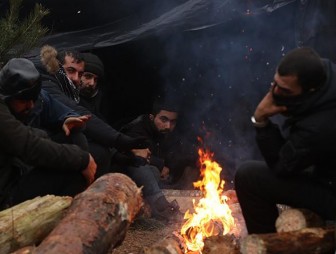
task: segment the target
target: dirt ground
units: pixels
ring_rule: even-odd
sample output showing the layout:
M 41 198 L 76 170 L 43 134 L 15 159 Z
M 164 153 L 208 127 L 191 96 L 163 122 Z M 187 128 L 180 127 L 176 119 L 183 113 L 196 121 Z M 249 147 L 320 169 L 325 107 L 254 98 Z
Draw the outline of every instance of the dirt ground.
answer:
M 170 235 L 175 231 L 179 231 L 181 224 L 166 224 L 157 220 L 149 218 L 143 218 L 139 218 L 134 221 L 131 225 L 128 231 L 124 240 L 120 246 L 113 250 L 111 254 L 137 254 L 142 253 L 143 247 L 151 247 L 155 243 L 161 240 Z

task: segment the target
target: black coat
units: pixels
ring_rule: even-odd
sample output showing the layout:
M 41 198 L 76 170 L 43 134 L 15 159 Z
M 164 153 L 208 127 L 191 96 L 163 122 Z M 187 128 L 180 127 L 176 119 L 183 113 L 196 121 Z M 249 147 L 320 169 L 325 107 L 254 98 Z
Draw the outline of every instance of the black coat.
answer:
M 165 165 L 164 159 L 165 157 L 166 147 L 164 143 L 165 136 L 158 132 L 149 117 L 149 115 L 141 115 L 129 123 L 125 125 L 121 128 L 121 132 L 131 137 L 145 137 L 147 142 L 148 147 L 151 152 L 150 164 L 156 166 L 160 171 Z
M 269 167 L 278 175 L 286 176 L 297 175 L 304 171 L 308 171 L 313 172 L 318 179 L 336 180 L 336 88 L 336 66 L 328 60 L 324 60 L 325 67 L 327 71 L 327 80 L 325 84 L 311 96 L 298 108 L 293 116 L 287 119 L 282 128 L 288 131 L 288 137 L 282 135 L 278 126 L 272 123 L 264 128 L 257 128 L 257 142 L 261 152 Z
M 108 147 L 114 147 L 116 143 L 117 138 L 120 136 L 120 132 L 117 131 L 108 124 L 94 114 L 86 108 L 78 104 L 73 100 L 65 95 L 57 84 L 57 80 L 51 75 L 46 74 L 42 74 L 42 88 L 48 92 L 54 99 L 56 99 L 76 112 L 81 115 L 92 115 L 91 119 L 86 123 L 86 127 L 84 131 L 83 131 L 87 138 L 92 141 L 101 145 Z
M 41 138 L 34 133 L 30 127 L 25 126 L 14 117 L 9 111 L 5 104 L 1 99 L 0 104 L 0 120 L 1 124 L 0 129 L 0 170 L 1 174 L 0 181 L 0 192 L 4 191 L 7 185 L 12 181 L 13 171 L 13 161 L 17 158 L 30 165 L 35 167 L 58 170 L 65 170 L 80 171 L 86 168 L 89 162 L 89 154 L 78 147 L 74 145 L 65 145 L 55 143 L 48 139 Z

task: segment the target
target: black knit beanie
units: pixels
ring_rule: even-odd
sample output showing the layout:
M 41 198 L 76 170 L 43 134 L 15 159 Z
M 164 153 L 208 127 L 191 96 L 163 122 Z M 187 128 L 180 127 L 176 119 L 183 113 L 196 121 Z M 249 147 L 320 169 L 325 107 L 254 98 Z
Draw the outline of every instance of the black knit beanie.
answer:
M 97 75 L 99 78 L 103 78 L 104 74 L 104 66 L 102 62 L 99 58 L 99 57 L 91 53 L 82 53 L 83 59 L 84 57 L 85 67 L 85 72 L 89 72 Z
M 0 92 L 2 99 L 8 99 L 15 98 L 28 100 L 32 99 L 35 100 L 38 96 L 41 89 L 41 85 L 40 74 L 37 70 L 34 65 L 30 60 L 23 58 L 13 58 L 1 69 L 0 74 Z

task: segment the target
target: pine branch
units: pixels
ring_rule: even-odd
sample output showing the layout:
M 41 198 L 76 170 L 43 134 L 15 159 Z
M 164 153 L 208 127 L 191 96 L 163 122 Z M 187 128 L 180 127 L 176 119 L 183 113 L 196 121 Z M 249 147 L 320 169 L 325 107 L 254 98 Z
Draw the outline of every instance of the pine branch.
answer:
M 41 4 L 36 3 L 33 11 L 24 19 L 20 20 L 19 16 L 21 7 L 23 0 L 10 0 L 10 5 L 9 10 L 5 18 L 0 20 L 0 65 L 6 62 L 13 57 L 19 57 L 29 50 L 33 48 L 44 35 L 48 32 L 48 28 L 46 28 L 41 25 L 41 21 L 45 16 L 49 14 L 49 10 L 44 8 Z

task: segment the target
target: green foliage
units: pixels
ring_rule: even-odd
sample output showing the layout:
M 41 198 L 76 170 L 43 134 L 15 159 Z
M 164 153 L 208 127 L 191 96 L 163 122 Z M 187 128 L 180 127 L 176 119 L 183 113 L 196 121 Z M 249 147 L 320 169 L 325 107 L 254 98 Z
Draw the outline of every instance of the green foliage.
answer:
M 0 67 L 7 62 L 10 58 L 17 57 L 21 57 L 24 53 L 28 51 L 37 45 L 38 41 L 48 32 L 48 28 L 46 28 L 41 25 L 41 21 L 43 17 L 49 14 L 49 10 L 44 8 L 41 4 L 36 3 L 34 8 L 26 18 L 20 20 L 20 11 L 22 4 L 23 0 L 9 0 L 9 9 L 4 18 L 0 19 Z

